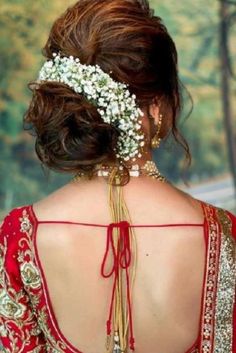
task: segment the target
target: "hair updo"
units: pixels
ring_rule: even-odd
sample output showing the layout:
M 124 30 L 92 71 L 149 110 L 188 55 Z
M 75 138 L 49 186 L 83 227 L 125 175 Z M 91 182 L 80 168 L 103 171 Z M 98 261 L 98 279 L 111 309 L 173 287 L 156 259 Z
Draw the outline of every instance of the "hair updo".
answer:
M 167 128 L 163 125 L 163 130 L 167 131 L 171 129 L 175 137 L 184 147 L 188 153 L 188 147 L 177 128 L 177 119 L 181 105 L 181 99 L 177 68 L 177 53 L 175 45 L 166 28 L 159 17 L 155 17 L 146 0 L 80 0 L 55 21 L 50 32 L 49 37 L 43 51 L 44 56 L 48 59 L 53 59 L 53 52 L 60 52 L 62 56 L 71 56 L 78 57 L 82 64 L 99 65 L 103 71 L 109 73 L 114 80 L 128 84 L 130 92 L 136 94 L 137 102 L 141 108 L 148 106 L 157 97 L 164 99 L 172 111 L 171 121 L 164 123 L 171 125 Z M 36 151 L 42 163 L 55 170 L 71 172 L 81 171 L 90 173 L 94 171 L 96 164 L 116 162 L 116 155 L 114 151 L 119 135 L 119 130 L 115 127 L 103 122 L 95 106 L 88 102 L 85 97 L 75 92 L 63 83 L 51 82 L 46 82 L 39 84 L 32 82 L 29 86 L 33 92 L 32 100 L 28 110 L 25 115 L 24 121 L 28 129 L 32 129 L 36 135 Z

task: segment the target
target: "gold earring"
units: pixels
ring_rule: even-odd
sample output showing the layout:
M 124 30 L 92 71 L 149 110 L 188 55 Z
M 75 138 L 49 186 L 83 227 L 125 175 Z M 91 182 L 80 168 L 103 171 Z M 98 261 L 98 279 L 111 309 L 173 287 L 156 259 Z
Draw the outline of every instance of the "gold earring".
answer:
M 162 124 L 163 116 L 162 114 L 159 114 L 159 119 L 157 125 L 157 131 L 155 135 L 154 136 L 151 141 L 151 145 L 152 149 L 156 149 L 160 147 L 161 140 L 162 140 L 159 135 L 160 133 Z

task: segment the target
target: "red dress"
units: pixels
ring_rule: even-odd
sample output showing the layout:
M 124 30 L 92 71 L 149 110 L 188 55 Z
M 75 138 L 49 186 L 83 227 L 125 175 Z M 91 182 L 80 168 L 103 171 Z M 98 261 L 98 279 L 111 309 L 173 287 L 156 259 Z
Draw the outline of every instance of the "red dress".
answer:
M 38 224 L 54 223 L 38 221 L 31 206 L 25 206 L 11 211 L 6 217 L 0 229 L 0 352 L 13 353 L 23 353 L 27 352 L 36 353 L 48 352 L 53 353 L 82 353 L 70 344 L 59 329 L 52 307 L 45 278 L 39 258 L 36 245 L 36 236 Z M 202 203 L 205 216 L 204 224 L 194 224 L 204 227 L 206 250 L 204 286 L 202 291 L 201 318 L 199 324 L 199 337 L 186 353 L 236 353 L 236 302 L 235 297 L 236 267 L 236 217 L 227 211 Z M 189 224 L 149 225 L 128 225 L 128 227 L 164 227 L 187 226 Z M 109 225 L 89 225 L 93 226 L 106 227 L 108 231 L 108 246 L 113 224 Z M 61 223 L 87 225 L 83 223 L 61 222 L 54 222 Z

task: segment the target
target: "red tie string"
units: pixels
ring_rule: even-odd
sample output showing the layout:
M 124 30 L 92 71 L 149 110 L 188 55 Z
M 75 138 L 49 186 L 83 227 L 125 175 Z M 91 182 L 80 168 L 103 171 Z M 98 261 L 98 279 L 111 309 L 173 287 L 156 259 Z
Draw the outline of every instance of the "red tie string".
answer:
M 134 351 L 134 343 L 133 330 L 132 313 L 130 293 L 130 285 L 128 269 L 130 265 L 131 261 L 131 251 L 130 246 L 129 229 L 130 225 L 127 221 L 123 221 L 118 223 L 111 223 L 108 227 L 107 234 L 107 238 L 106 249 L 101 268 L 101 275 L 105 278 L 111 277 L 113 273 L 115 274 L 114 279 L 113 285 L 112 296 L 110 305 L 109 318 L 107 321 L 107 335 L 110 335 L 111 331 L 111 324 L 113 308 L 115 291 L 117 279 L 119 274 L 120 267 L 126 271 L 127 296 L 128 302 L 128 307 L 130 326 L 130 349 Z M 107 274 L 105 274 L 105 267 L 109 252 L 111 248 L 114 260 L 113 265 L 111 271 Z M 117 246 L 117 253 L 114 245 L 113 232 L 114 228 L 120 228 L 120 235 L 118 239 Z M 122 249 L 120 249 L 120 244 L 122 245 Z

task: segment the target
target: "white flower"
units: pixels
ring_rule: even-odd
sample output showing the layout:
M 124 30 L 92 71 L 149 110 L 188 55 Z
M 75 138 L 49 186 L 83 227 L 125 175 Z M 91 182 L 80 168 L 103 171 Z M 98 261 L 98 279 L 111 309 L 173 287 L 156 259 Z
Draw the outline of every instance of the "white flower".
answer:
M 59 54 L 53 53 L 53 59 L 45 63 L 39 73 L 39 81 L 53 81 L 65 83 L 76 92 L 85 96 L 91 103 L 95 104 L 101 117 L 105 123 L 117 125 L 117 115 L 120 118 L 119 127 L 121 131 L 118 140 L 116 151 L 117 158 L 127 161 L 132 157 L 136 157 L 141 155 L 140 148 L 144 146 L 144 135 L 141 131 L 141 125 L 140 116 L 145 115 L 136 104 L 136 95 L 130 93 L 127 84 L 121 83 L 115 81 L 97 65 L 94 66 L 81 64 L 79 58 L 69 57 L 61 57 Z

